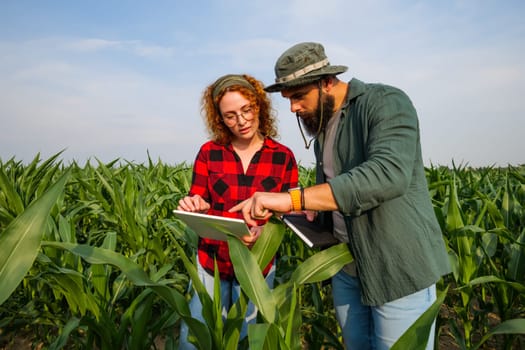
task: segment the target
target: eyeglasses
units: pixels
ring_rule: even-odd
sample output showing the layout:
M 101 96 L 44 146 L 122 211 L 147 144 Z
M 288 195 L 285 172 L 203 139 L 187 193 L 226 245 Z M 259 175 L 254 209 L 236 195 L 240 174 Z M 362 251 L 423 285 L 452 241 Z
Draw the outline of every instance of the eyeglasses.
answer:
M 251 106 L 247 106 L 243 108 L 242 108 L 240 112 L 241 113 L 229 112 L 222 115 L 224 121 L 226 125 L 230 127 L 235 125 L 239 122 L 239 117 L 241 117 L 246 121 L 250 121 L 254 119 L 255 113 L 254 108 Z

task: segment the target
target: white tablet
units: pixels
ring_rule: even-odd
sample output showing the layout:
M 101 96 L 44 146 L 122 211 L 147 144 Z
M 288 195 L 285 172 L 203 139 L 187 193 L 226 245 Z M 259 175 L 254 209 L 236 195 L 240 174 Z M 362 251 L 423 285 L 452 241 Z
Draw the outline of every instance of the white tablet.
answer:
M 238 237 L 251 234 L 245 220 L 240 219 L 209 215 L 200 213 L 190 212 L 178 210 L 174 209 L 173 213 L 181 220 L 192 230 L 201 237 L 216 240 L 227 240 L 227 233 L 230 233 Z

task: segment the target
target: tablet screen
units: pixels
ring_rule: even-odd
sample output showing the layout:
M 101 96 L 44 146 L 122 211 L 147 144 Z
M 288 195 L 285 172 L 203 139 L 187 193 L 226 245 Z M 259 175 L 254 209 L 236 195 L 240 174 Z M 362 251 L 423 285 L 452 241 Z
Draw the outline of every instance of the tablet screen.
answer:
M 227 240 L 227 233 L 230 233 L 238 237 L 251 234 L 245 220 L 240 219 L 209 215 L 200 213 L 190 212 L 178 210 L 173 210 L 173 213 L 197 234 L 201 237 L 218 240 Z

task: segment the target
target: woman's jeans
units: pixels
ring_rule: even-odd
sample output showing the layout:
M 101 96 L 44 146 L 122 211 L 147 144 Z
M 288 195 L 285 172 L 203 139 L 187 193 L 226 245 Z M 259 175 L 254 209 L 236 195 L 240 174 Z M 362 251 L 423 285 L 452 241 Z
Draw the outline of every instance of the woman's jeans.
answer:
M 221 279 L 220 284 L 222 307 L 222 312 L 223 320 L 225 320 L 230 307 L 236 302 L 240 295 L 240 286 L 238 280 L 229 281 Z M 199 262 L 197 257 L 197 272 L 209 295 L 213 298 L 214 292 L 214 276 L 205 271 Z M 257 310 L 254 304 L 250 301 L 247 306 L 247 310 L 245 320 L 242 327 L 240 335 L 241 341 L 247 334 L 247 323 L 256 323 L 257 314 Z M 189 304 L 192 317 L 199 320 L 204 323 L 205 322 L 202 316 L 202 305 L 197 293 L 194 292 Z M 187 341 L 188 332 L 189 330 L 186 324 L 182 321 L 179 340 L 179 349 L 183 350 L 190 349 L 196 349 L 193 345 Z M 272 289 L 275 275 L 275 262 L 265 279 L 269 287 Z
M 353 277 L 342 270 L 332 277 L 332 291 L 335 310 L 337 319 L 342 329 L 344 342 L 347 350 L 356 349 L 361 350 L 374 349 L 381 350 L 390 348 L 398 339 L 436 300 L 436 289 L 435 284 L 427 288 L 380 306 L 369 306 L 361 304 L 361 289 L 358 277 Z M 434 349 L 435 322 L 433 322 L 426 349 Z

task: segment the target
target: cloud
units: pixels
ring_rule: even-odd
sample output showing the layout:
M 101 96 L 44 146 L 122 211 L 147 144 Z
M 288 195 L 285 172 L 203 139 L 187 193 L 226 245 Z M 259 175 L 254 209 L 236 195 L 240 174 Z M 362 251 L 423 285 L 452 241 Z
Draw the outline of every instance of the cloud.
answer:
M 110 51 L 124 51 L 141 57 L 154 58 L 169 58 L 174 56 L 177 50 L 173 47 L 151 44 L 147 44 L 139 40 L 115 41 L 93 38 L 87 38 L 74 41 L 69 41 L 63 44 L 64 49 L 68 49 L 77 52 L 87 52 Z
M 318 41 L 323 43 L 332 64 L 348 65 L 350 71 L 340 76 L 346 80 L 355 77 L 368 82 L 382 82 L 398 86 L 410 95 L 420 115 L 424 156 L 428 160 L 446 165 L 453 159 L 467 160 L 475 165 L 515 162 L 523 159 L 520 151 L 524 146 L 520 131 L 525 129 L 520 102 L 525 88 L 521 85 L 525 78 L 522 10 L 524 5 L 517 1 L 495 4 L 491 2 L 445 1 L 439 3 L 373 0 L 365 3 L 354 1 L 325 1 L 322 5 L 312 0 L 284 2 L 271 0 L 240 3 L 232 0 L 204 8 L 177 5 L 173 13 L 167 4 L 155 9 L 154 15 L 146 16 L 130 9 L 127 17 L 98 16 L 95 22 L 89 17 L 70 16 L 68 6 L 57 13 L 62 16 L 55 24 L 56 10 L 41 11 L 41 30 L 23 31 L 28 25 L 21 20 L 10 19 L 10 27 L 18 28 L 19 37 L 6 30 L 0 37 L 0 114 L 3 135 L 0 139 L 1 158 L 13 154 L 30 160 L 39 149 L 51 153 L 67 147 L 65 156 L 78 157 L 94 156 L 145 159 L 146 149 L 167 161 L 192 160 L 199 146 L 206 138 L 199 110 L 200 95 L 205 86 L 222 74 L 240 72 L 251 74 L 267 84 L 273 82 L 273 68 L 276 58 L 289 46 L 300 41 Z M 278 113 L 281 140 L 293 149 L 298 157 L 308 164 L 313 161 L 312 150 L 305 150 L 294 116 L 289 111 L 288 103 L 276 93 L 271 96 Z M 227 12 L 235 21 L 225 20 Z M 130 19 L 138 24 L 130 28 Z
M 64 43 L 64 48 L 70 49 L 74 51 L 89 52 L 98 51 L 108 49 L 118 49 L 123 47 L 125 43 L 118 41 L 113 41 L 101 39 L 93 38 L 87 38 L 83 39 L 74 41 L 69 41 Z
M 198 102 L 199 96 L 195 92 L 201 90 L 190 83 L 177 85 L 128 68 L 106 62 L 100 65 L 97 61 L 87 62 L 72 55 L 62 55 L 48 51 L 45 45 L 41 45 L 43 41 L 32 41 L 33 47 L 26 42 L 18 46 L 19 61 L 14 59 L 9 69 L 4 68 L 4 78 L 0 83 L 0 113 L 4 137 L 0 141 L 3 153 L 22 156 L 21 151 L 36 154 L 39 150 L 51 154 L 65 147 L 73 157 L 79 154 L 102 155 L 115 154 L 112 149 L 118 149 L 131 158 L 137 158 L 124 148 L 144 149 L 143 156 L 147 149 L 157 150 L 169 159 L 178 160 L 193 159 L 193 148 L 186 146 L 200 136 L 203 140 L 205 136 L 199 122 L 187 124 L 187 120 L 199 118 Z M 108 48 L 117 46 L 98 43 L 77 47 Z M 29 142 L 20 148 L 20 138 L 24 138 Z M 166 149 L 167 144 L 173 145 L 171 151 Z M 16 51 L 16 45 L 11 45 L 12 50 Z M 34 58 L 27 56 L 29 50 Z M 86 42 L 81 40 L 74 43 Z

